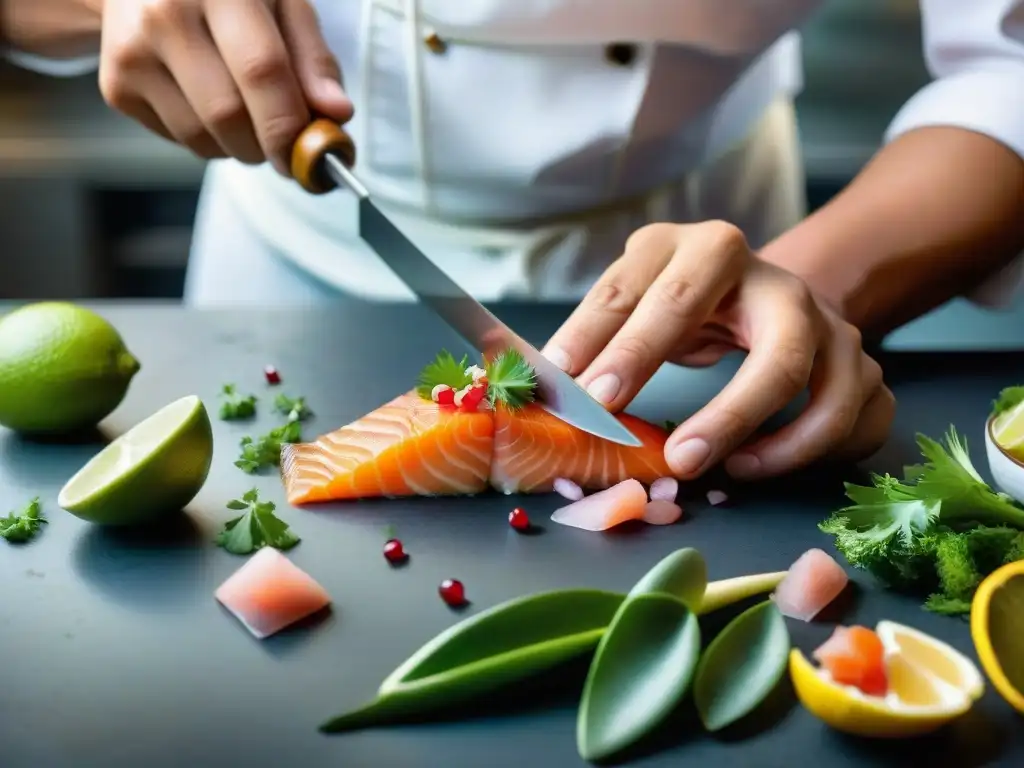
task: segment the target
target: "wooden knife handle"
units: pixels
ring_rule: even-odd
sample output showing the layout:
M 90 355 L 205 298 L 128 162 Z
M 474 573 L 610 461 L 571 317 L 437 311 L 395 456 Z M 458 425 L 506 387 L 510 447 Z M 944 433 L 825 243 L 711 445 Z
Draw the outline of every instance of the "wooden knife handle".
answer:
M 327 154 L 333 154 L 339 157 L 348 168 L 355 164 L 356 154 L 354 142 L 345 130 L 330 119 L 317 118 L 298 137 L 293 146 L 291 160 L 291 175 L 308 192 L 318 195 L 331 191 L 336 185 L 325 169 L 323 162 Z

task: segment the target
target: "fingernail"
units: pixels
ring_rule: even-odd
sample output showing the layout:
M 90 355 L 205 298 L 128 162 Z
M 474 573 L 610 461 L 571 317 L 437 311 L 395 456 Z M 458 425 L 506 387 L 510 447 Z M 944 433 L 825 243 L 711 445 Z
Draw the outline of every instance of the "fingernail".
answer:
M 749 453 L 738 453 L 728 458 L 725 464 L 726 471 L 731 475 L 738 478 L 745 478 L 754 476 L 761 470 L 761 463 L 758 457 Z
M 607 373 L 599 376 L 592 382 L 587 389 L 588 393 L 595 399 L 602 403 L 607 404 L 614 400 L 621 386 L 619 378 L 615 374 Z
M 320 83 L 321 94 L 325 99 L 336 100 L 340 100 L 348 102 L 349 98 L 339 82 L 332 78 L 321 78 Z
M 711 454 L 711 447 L 706 441 L 700 438 L 691 438 L 674 448 L 670 454 L 670 461 L 674 466 L 675 471 L 681 475 L 689 475 L 701 469 Z
M 563 371 L 568 372 L 571 367 L 571 361 L 568 354 L 564 350 L 556 346 L 544 350 L 543 354 L 546 358 Z

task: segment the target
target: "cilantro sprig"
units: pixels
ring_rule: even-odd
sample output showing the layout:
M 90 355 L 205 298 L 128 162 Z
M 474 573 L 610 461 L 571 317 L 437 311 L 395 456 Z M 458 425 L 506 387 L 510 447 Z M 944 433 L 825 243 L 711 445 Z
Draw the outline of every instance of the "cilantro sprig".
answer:
M 312 412 L 307 405 L 304 397 L 291 398 L 285 394 L 279 394 L 275 399 L 274 404 L 274 408 L 277 412 L 286 416 L 288 422 L 303 421 L 312 416 Z
M 488 399 L 492 406 L 499 403 L 512 410 L 517 410 L 534 401 L 537 386 L 536 373 L 534 369 L 517 350 L 507 349 L 487 363 Z
M 839 510 L 818 526 L 822 531 L 835 537 L 835 545 L 852 566 L 869 571 L 884 584 L 894 588 L 931 593 L 924 605 L 931 611 L 949 614 L 969 613 L 971 596 L 983 577 L 1001 565 L 1024 557 L 1024 509 L 1008 495 L 995 491 L 985 483 L 971 461 L 966 440 L 951 426 L 943 444 L 919 434 L 916 441 L 926 462 L 905 468 L 903 480 L 888 474 L 871 476 L 872 486 L 846 484 L 846 495 L 854 504 Z
M 457 391 L 472 383 L 472 375 L 468 372 L 469 364 L 467 354 L 458 361 L 448 350 L 442 350 L 431 363 L 422 370 L 419 376 L 416 389 L 418 396 L 431 401 L 434 388 L 441 385 L 447 386 Z
M 41 505 L 38 498 L 33 498 L 18 514 L 12 511 L 5 517 L 0 517 L 0 536 L 9 542 L 16 543 L 23 543 L 33 538 L 39 530 L 42 525 L 48 522 L 41 510 Z
M 265 467 L 276 466 L 280 464 L 281 449 L 284 444 L 295 443 L 301 441 L 301 421 L 290 421 L 285 424 L 270 430 L 269 432 L 256 438 L 245 436 L 240 441 L 240 456 L 234 463 L 236 467 L 249 474 L 255 474 Z
M 246 555 L 264 547 L 271 547 L 281 550 L 291 549 L 302 540 L 293 532 L 287 524 L 275 516 L 275 504 L 268 501 L 259 501 L 258 489 L 252 488 L 239 499 L 228 501 L 226 508 L 245 512 L 241 515 L 228 521 L 216 540 L 217 545 L 234 554 Z
M 507 349 L 484 363 L 487 383 L 487 399 L 492 408 L 499 404 L 509 409 L 517 410 L 534 401 L 537 387 L 536 372 L 520 352 L 514 349 Z M 430 400 L 434 389 L 440 384 L 457 391 L 473 384 L 472 367 L 467 356 L 457 359 L 447 350 L 442 350 L 433 361 L 421 371 L 416 390 L 420 397 Z
M 1024 386 L 1013 386 L 1002 389 L 998 396 L 993 402 L 990 416 L 997 416 L 1012 409 L 1024 401 Z
M 257 398 L 253 395 L 241 395 L 234 384 L 225 384 L 222 389 L 221 396 L 223 400 L 220 407 L 219 415 L 222 420 L 237 420 L 249 418 L 255 415 Z

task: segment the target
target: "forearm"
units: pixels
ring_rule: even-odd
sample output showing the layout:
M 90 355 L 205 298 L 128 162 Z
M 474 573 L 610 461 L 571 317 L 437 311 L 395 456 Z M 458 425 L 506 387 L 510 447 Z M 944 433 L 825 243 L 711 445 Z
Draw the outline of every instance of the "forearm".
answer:
M 762 257 L 803 277 L 817 293 L 835 305 L 869 337 L 878 337 L 971 289 L 1024 251 L 1024 160 L 1008 147 L 985 135 L 960 128 L 930 127 L 909 131 L 884 148 L 846 190 L 812 216 L 762 249 Z
M 2 44 L 22 52 L 52 59 L 68 59 L 96 54 L 99 49 L 102 0 L 0 0 L 0 29 L 3 35 Z

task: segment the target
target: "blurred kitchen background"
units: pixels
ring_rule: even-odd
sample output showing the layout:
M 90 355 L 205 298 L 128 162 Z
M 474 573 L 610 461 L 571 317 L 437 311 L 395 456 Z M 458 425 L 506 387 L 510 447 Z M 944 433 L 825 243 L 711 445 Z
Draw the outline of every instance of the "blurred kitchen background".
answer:
M 7 68 L 0 75 L 0 299 L 122 297 L 171 299 L 180 297 L 202 163 L 108 110 L 97 93 L 94 76 L 67 80 L 46 78 Z M 889 120 L 908 97 L 929 79 L 922 57 L 918 0 L 829 0 L 804 31 L 806 86 L 798 104 L 805 151 L 809 198 L 814 207 L 823 203 L 852 178 L 874 152 Z M 899 346 L 1024 346 L 1024 309 L 992 314 L 958 302 L 900 331 L 890 342 Z

